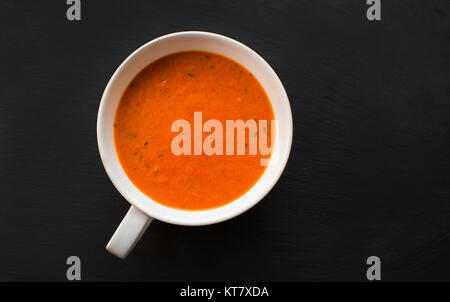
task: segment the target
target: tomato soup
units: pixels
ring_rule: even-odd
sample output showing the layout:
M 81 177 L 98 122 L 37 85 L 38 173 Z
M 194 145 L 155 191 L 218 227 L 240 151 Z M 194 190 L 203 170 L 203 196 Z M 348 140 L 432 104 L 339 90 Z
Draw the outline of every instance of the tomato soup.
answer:
M 261 159 L 271 156 L 249 155 L 248 146 L 245 155 L 207 155 L 203 153 L 199 155 L 175 155 L 171 148 L 172 141 L 177 134 L 171 131 L 172 123 L 177 120 L 189 121 L 193 129 L 195 112 L 202 112 L 202 124 L 211 119 L 219 121 L 225 126 L 227 120 L 267 120 L 269 124 L 274 118 L 273 110 L 266 92 L 259 82 L 245 67 L 226 57 L 212 53 L 200 51 L 186 51 L 168 55 L 153 62 L 142 70 L 128 85 L 121 98 L 116 112 L 114 124 L 114 135 L 116 150 L 121 164 L 129 179 L 145 194 L 162 205 L 183 210 L 206 210 L 224 205 L 240 197 L 254 185 L 262 175 L 266 167 L 261 164 Z M 268 126 L 267 133 L 269 142 L 273 131 Z M 258 135 L 247 131 L 246 140 L 251 135 Z M 203 139 L 208 136 L 204 132 Z

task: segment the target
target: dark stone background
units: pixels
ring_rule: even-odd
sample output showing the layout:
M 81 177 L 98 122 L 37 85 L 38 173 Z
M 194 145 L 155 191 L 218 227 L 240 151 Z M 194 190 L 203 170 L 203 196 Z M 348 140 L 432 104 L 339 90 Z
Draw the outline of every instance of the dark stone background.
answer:
M 382 1 L 382 21 L 370 23 L 366 18 L 366 0 L 272 1 L 82 1 L 82 22 L 66 21 L 66 1 L 10 1 L 0 3 L 0 193 L 0 281 L 66 281 L 66 258 L 73 254 L 81 257 L 83 281 L 166 281 L 250 280 L 269 281 L 365 281 L 367 256 L 376 255 L 382 259 L 382 280 L 450 280 L 450 1 Z M 230 221 L 205 227 L 181 227 L 155 221 L 130 256 L 124 262 L 107 253 L 104 247 L 129 207 L 110 182 L 99 159 L 96 140 L 96 115 L 102 93 L 111 75 L 122 61 L 139 46 L 161 35 L 182 30 L 203 30 L 219 33 L 237 39 L 255 50 L 270 63 L 284 84 L 292 106 L 294 121 L 294 139 L 290 160 L 278 184 L 263 201 L 246 213 Z

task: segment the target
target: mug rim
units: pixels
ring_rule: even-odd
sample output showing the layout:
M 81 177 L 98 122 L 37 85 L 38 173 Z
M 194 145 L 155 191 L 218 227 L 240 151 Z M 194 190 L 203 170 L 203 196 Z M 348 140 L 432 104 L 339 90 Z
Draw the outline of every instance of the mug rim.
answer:
M 182 31 L 164 35 L 156 38 L 144 44 L 131 53 L 119 66 L 115 71 L 108 82 L 102 95 L 99 107 L 97 119 L 97 140 L 101 161 L 108 176 L 116 189 L 128 202 L 149 216 L 161 221 L 173 224 L 190 226 L 214 224 L 231 219 L 247 211 L 261 201 L 272 189 L 278 181 L 282 174 L 287 164 L 292 146 L 293 130 L 292 112 L 290 106 L 289 100 L 283 85 L 278 76 L 272 68 L 260 55 L 250 48 L 242 43 L 226 36 L 214 33 L 202 31 Z M 135 57 L 148 48 L 157 43 L 163 40 L 187 35 L 220 39 L 233 44 L 237 46 L 256 58 L 263 65 L 270 75 L 280 87 L 280 92 L 284 101 L 283 104 L 288 113 L 288 133 L 284 133 L 287 137 L 287 152 L 280 155 L 281 159 L 281 164 L 277 166 L 277 170 L 274 175 L 270 180 L 270 185 L 259 191 L 258 196 L 247 202 L 245 206 L 236 209 L 226 215 L 224 213 L 219 217 L 212 215 L 199 221 L 193 221 L 188 219 L 182 220 L 150 212 L 146 206 L 141 202 L 133 199 L 127 191 L 119 183 L 114 173 L 110 170 L 105 162 L 104 157 L 103 134 L 102 130 L 103 116 L 108 97 L 108 93 L 111 89 L 117 77 L 122 71 Z M 206 213 L 228 206 L 243 196 L 260 182 L 262 175 L 249 189 L 246 193 L 232 201 L 216 208 L 201 210 L 183 210 L 169 207 L 159 203 L 143 193 L 149 200 L 158 204 L 168 209 L 179 212 L 188 213 L 199 212 Z M 146 66 L 159 59 L 164 56 L 161 56 L 150 62 Z M 113 153 L 118 158 L 117 151 L 114 147 Z M 119 161 L 120 167 L 127 177 L 129 178 L 124 171 Z M 140 191 L 140 190 L 133 182 L 133 186 Z M 261 83 L 264 89 L 268 89 Z M 217 53 L 227 57 L 225 54 Z M 272 107 L 273 104 L 269 97 Z M 118 109 L 116 107 L 114 112 Z M 145 67 L 144 65 L 140 70 Z

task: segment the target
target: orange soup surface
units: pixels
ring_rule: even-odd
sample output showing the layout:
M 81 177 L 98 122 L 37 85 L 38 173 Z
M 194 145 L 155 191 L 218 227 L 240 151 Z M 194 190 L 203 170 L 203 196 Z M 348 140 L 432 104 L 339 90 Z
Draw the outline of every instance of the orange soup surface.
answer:
M 267 120 L 269 126 L 267 131 L 269 146 L 271 137 L 270 123 L 275 117 L 268 97 L 260 83 L 245 67 L 226 57 L 212 53 L 200 51 L 187 51 L 169 55 L 155 61 L 143 69 L 129 84 L 122 96 L 116 112 L 114 124 L 114 134 L 116 150 L 121 164 L 129 179 L 145 194 L 157 202 L 169 207 L 185 210 L 204 210 L 219 207 L 236 199 L 248 191 L 262 175 L 266 167 L 261 165 L 261 159 L 271 155 L 249 155 L 248 144 L 245 144 L 245 155 L 193 155 L 174 155 L 171 148 L 172 139 L 180 133 L 171 131 L 172 123 L 181 119 L 189 122 L 192 129 L 192 151 L 194 147 L 194 112 L 202 112 L 202 125 L 210 118 L 221 122 L 225 131 L 226 120 Z M 246 143 L 250 135 L 258 135 L 246 131 Z M 223 137 L 224 154 L 226 145 L 224 132 Z M 202 136 L 204 140 L 210 133 L 204 132 Z

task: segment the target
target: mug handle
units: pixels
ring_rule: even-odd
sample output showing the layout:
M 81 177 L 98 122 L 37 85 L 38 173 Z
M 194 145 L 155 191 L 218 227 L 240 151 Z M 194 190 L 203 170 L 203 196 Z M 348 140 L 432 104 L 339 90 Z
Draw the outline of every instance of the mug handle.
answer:
M 152 222 L 153 218 L 147 215 L 132 205 L 125 216 L 113 235 L 107 245 L 106 248 L 109 252 L 121 259 L 127 258 L 126 257 L 133 249 L 146 230 L 150 224 Z

